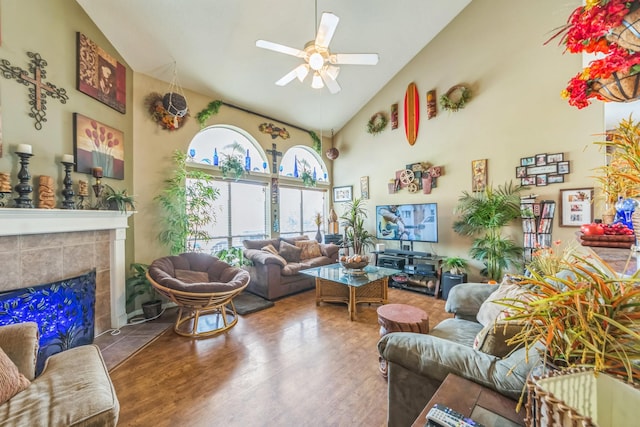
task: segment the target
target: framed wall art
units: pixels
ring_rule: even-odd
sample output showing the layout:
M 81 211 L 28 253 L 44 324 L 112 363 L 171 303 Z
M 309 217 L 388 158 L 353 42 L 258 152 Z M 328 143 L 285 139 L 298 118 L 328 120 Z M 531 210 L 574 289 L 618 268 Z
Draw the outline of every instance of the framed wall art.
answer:
M 472 192 L 480 192 L 485 190 L 487 182 L 487 159 L 482 159 L 478 160 L 472 160 Z
M 545 186 L 551 184 L 564 183 L 566 179 L 564 176 L 570 173 L 569 161 L 565 160 L 563 153 L 541 154 L 543 153 L 528 157 L 524 157 L 520 159 L 520 165 L 515 167 L 515 177 L 520 180 L 522 186 Z
M 124 134 L 120 131 L 78 113 L 74 113 L 73 119 L 74 125 L 74 145 L 76 161 L 75 172 L 91 174 L 93 167 L 102 167 L 104 178 L 124 179 Z
M 593 219 L 593 194 L 594 188 L 579 188 L 575 189 L 564 189 L 560 190 L 560 205 L 561 211 L 560 222 L 560 226 L 569 227 L 578 227 L 584 224 L 592 223 Z
M 126 110 L 126 68 L 114 58 L 82 33 L 77 32 L 77 89 L 82 92 L 124 114 Z
M 369 178 L 368 176 L 364 176 L 360 178 L 360 183 L 361 199 L 368 199 L 370 198 L 369 193 Z
M 391 119 L 391 128 L 392 130 L 397 129 L 399 124 L 398 119 L 399 114 L 398 109 L 398 103 L 395 103 L 391 105 L 391 115 L 390 113 Z
M 333 202 L 347 202 L 352 200 L 353 195 L 353 186 L 343 186 L 339 187 L 333 187 Z

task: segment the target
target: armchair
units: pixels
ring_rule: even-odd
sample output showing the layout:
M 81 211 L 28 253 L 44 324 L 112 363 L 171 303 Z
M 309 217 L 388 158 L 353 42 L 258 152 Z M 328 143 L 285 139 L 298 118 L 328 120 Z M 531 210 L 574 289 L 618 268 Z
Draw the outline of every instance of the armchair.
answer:
M 539 359 L 537 351 L 529 351 L 528 357 L 525 348 L 515 349 L 502 358 L 473 348 L 477 336 L 483 330 L 483 326 L 475 320 L 482 303 L 499 287 L 494 285 L 467 283 L 458 285 L 451 290 L 445 307 L 446 311 L 455 314 L 454 318 L 446 319 L 433 328 L 428 335 L 413 333 L 391 333 L 381 338 L 378 345 L 379 354 L 388 362 L 388 427 L 401 427 L 410 426 L 450 372 L 454 374 L 492 389 L 513 399 L 518 399 L 524 387 L 528 374 Z

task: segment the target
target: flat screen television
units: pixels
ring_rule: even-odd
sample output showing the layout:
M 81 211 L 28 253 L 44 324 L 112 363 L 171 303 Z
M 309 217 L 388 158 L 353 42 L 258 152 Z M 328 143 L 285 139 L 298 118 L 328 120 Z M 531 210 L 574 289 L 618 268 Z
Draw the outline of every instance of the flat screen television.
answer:
M 380 240 L 397 240 L 401 241 L 438 242 L 438 226 L 437 203 L 424 203 L 422 204 L 414 204 L 386 205 L 376 206 L 376 237 Z

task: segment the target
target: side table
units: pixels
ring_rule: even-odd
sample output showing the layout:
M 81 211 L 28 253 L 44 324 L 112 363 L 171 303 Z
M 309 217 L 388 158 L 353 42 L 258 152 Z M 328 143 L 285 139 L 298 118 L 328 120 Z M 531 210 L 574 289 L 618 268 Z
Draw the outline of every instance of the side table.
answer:
M 471 418 L 475 421 L 486 426 L 519 427 L 525 425 L 524 421 L 525 411 L 523 407 L 518 413 L 515 409 L 518 403 L 495 391 L 450 373 L 414 422 L 411 427 L 424 427 L 427 423 L 426 416 L 429 411 L 436 403 L 444 405 L 463 415 Z
M 404 304 L 387 304 L 377 308 L 378 322 L 380 325 L 380 338 L 388 333 L 393 332 L 412 332 L 428 334 L 429 330 L 429 315 L 423 310 L 413 306 Z M 384 378 L 387 378 L 387 361 L 379 356 L 380 367 L 380 371 Z

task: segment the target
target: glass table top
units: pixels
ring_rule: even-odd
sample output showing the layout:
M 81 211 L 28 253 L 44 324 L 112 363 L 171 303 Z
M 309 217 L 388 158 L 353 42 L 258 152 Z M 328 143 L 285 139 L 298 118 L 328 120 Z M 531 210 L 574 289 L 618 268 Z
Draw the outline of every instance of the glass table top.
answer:
M 391 275 L 401 273 L 401 270 L 383 267 L 371 266 L 366 266 L 363 270 L 355 272 L 348 270 L 337 263 L 324 266 L 301 270 L 300 273 L 343 284 L 356 287 L 365 285 L 369 283 Z

